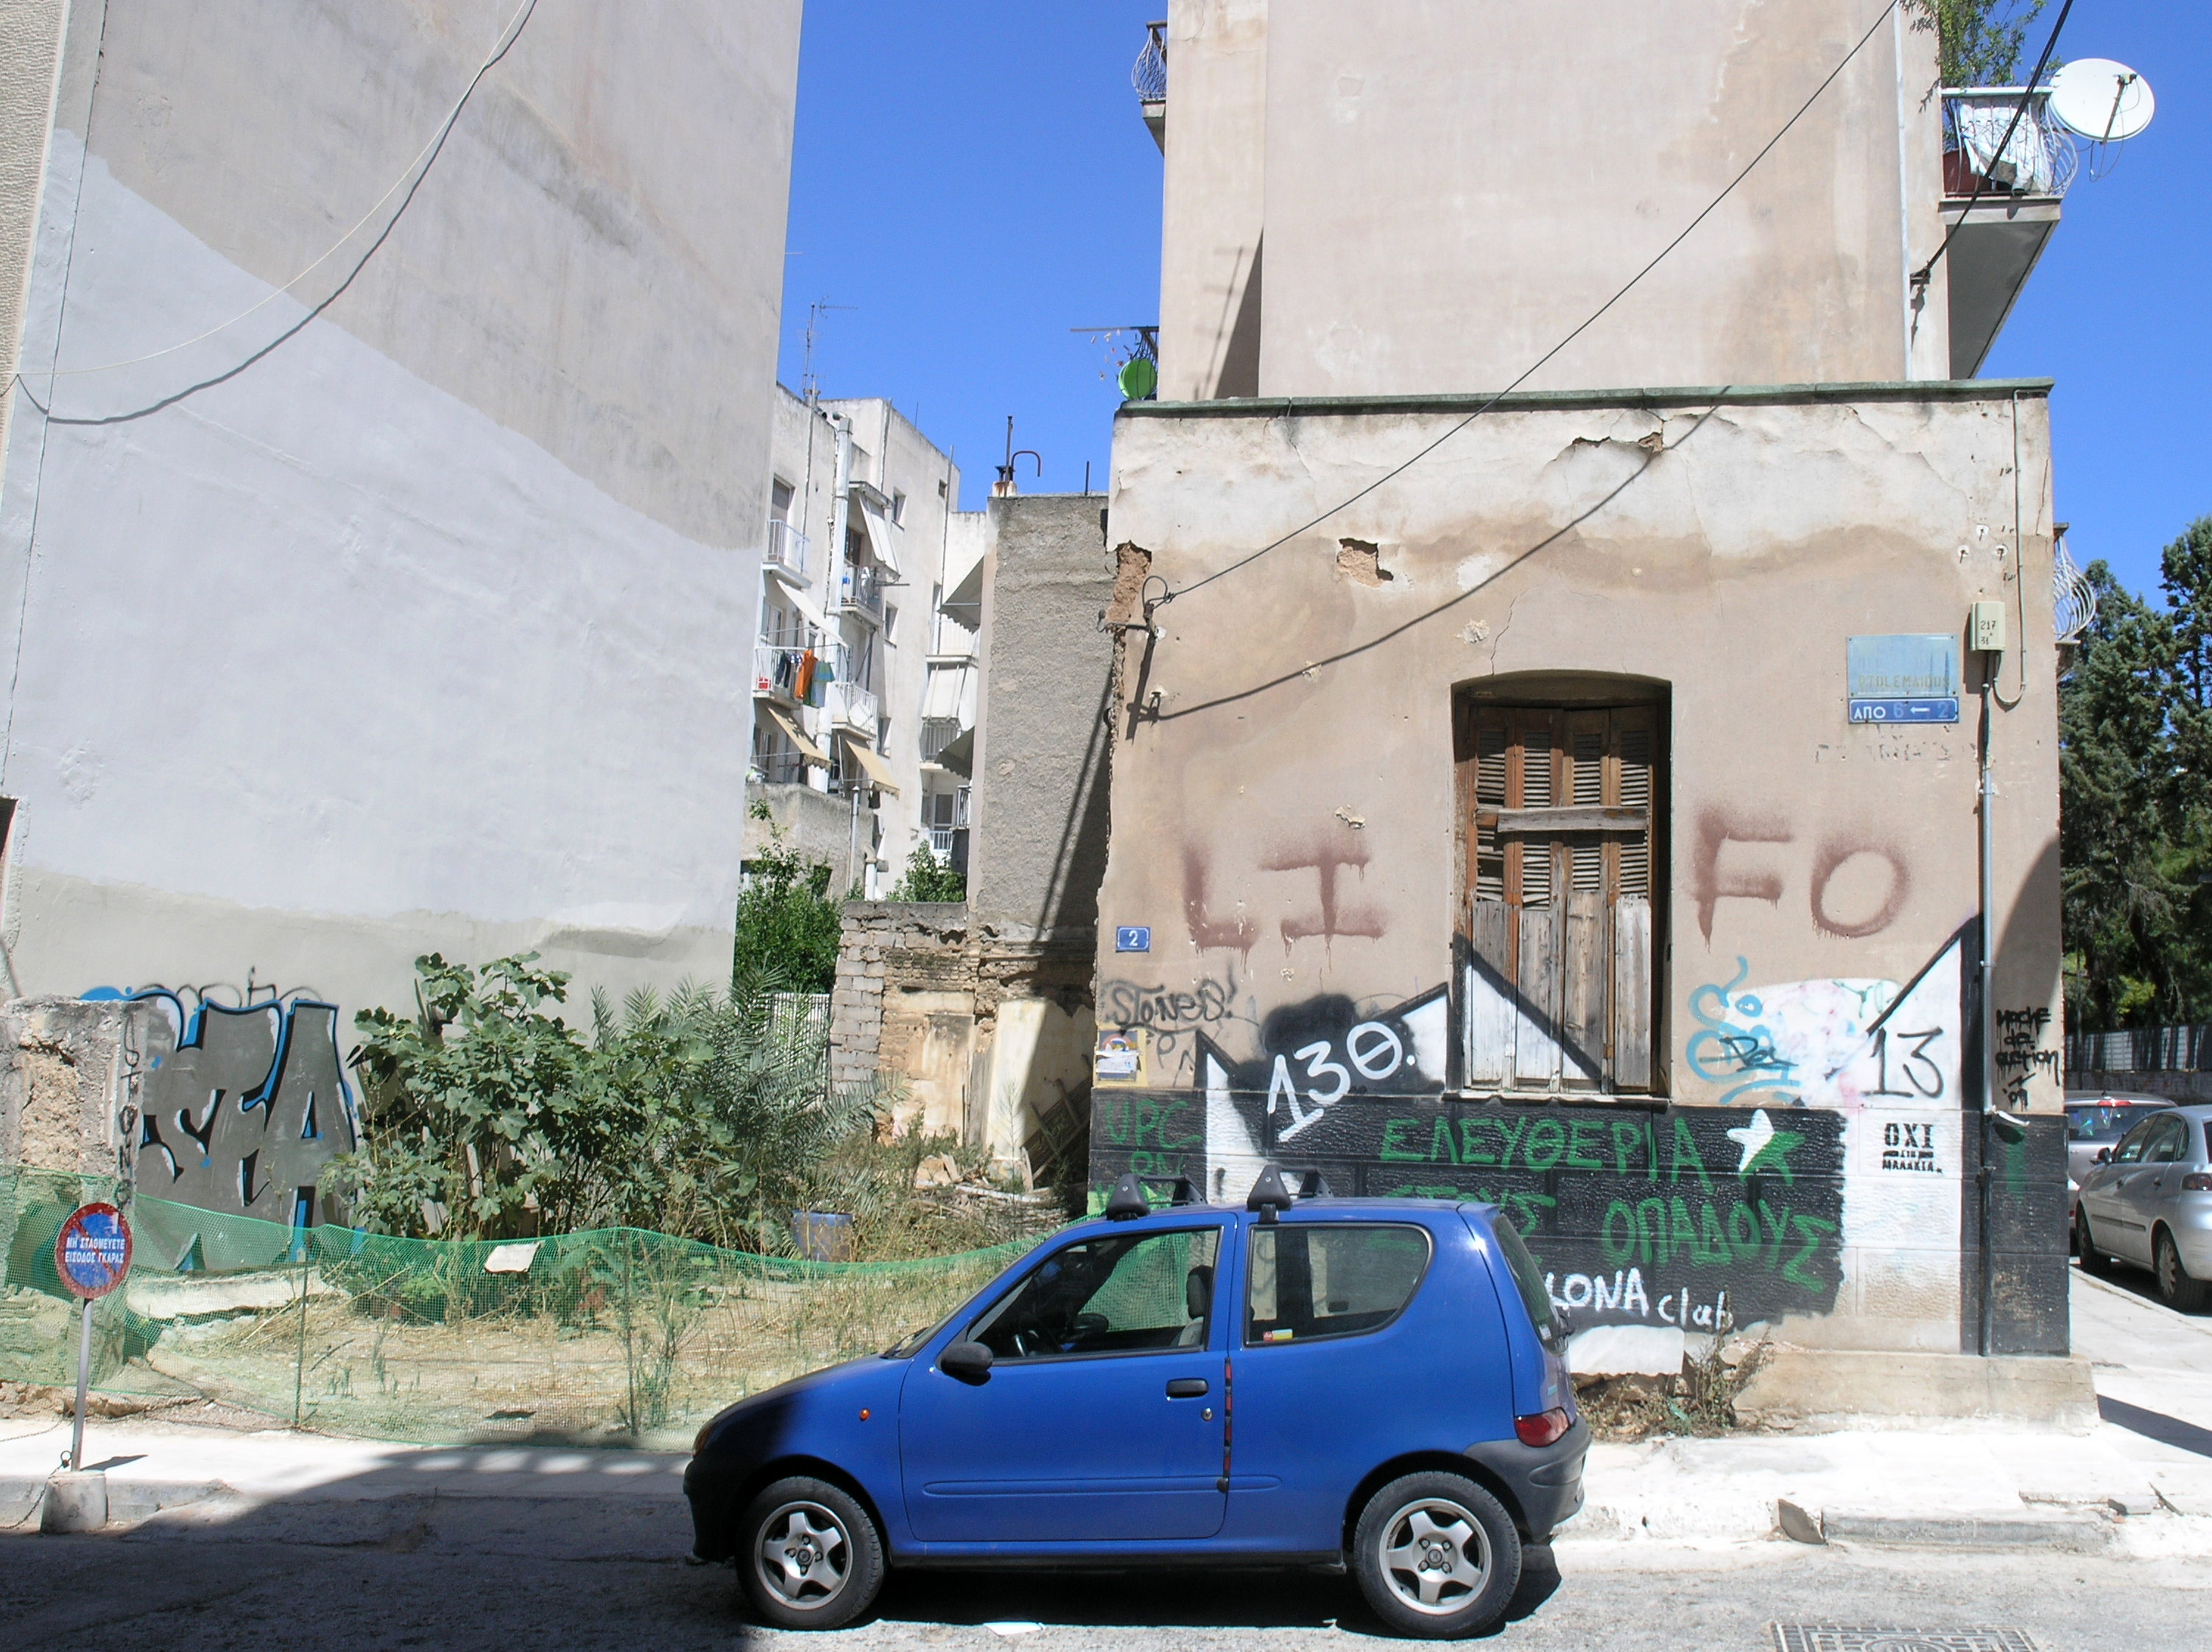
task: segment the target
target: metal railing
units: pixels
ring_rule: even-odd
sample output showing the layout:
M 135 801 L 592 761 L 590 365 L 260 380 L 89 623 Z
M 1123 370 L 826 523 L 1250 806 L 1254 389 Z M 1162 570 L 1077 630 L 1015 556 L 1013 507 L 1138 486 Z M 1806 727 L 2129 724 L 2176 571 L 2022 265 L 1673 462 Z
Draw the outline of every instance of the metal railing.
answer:
M 784 699 L 795 703 L 803 698 L 800 689 L 805 656 L 811 652 L 816 656 L 817 669 L 834 677 L 843 676 L 846 667 L 842 644 L 824 641 L 811 647 L 773 641 L 757 641 L 754 651 L 755 695 Z
M 872 743 L 879 718 L 879 701 L 874 693 L 851 682 L 839 681 L 828 683 L 824 702 L 833 723 L 859 733 Z
M 926 762 L 933 762 L 942 751 L 961 735 L 964 726 L 958 717 L 946 718 L 925 718 L 921 720 L 921 759 Z
M 1167 94 L 1167 64 L 1164 36 L 1165 21 L 1147 23 L 1147 39 L 1133 65 L 1131 78 L 1133 88 L 1143 102 L 1164 102 Z
M 803 576 L 805 571 L 811 542 L 808 536 L 784 520 L 770 520 L 764 557 L 766 562 Z
M 956 829 L 949 827 L 933 827 L 928 829 L 927 836 L 933 855 L 941 863 L 948 863 L 951 860 Z
M 2079 154 L 2074 137 L 2050 114 L 2048 91 L 2025 92 L 2020 88 L 1960 88 L 1943 92 L 1943 187 L 1946 198 L 1962 199 L 1973 196 L 1979 180 L 1984 198 L 2009 195 L 2053 197 L 2063 196 L 2079 168 Z M 2024 97 L 2028 104 L 2015 129 L 2012 123 Z
M 2212 1072 L 2212 1023 L 2198 1023 L 2091 1034 L 2069 1034 L 2065 1040 L 2065 1061 L 2068 1072 Z
M 879 570 L 848 562 L 843 566 L 838 596 L 838 604 L 841 608 L 859 610 L 879 622 L 883 619 L 884 592 L 888 582 Z

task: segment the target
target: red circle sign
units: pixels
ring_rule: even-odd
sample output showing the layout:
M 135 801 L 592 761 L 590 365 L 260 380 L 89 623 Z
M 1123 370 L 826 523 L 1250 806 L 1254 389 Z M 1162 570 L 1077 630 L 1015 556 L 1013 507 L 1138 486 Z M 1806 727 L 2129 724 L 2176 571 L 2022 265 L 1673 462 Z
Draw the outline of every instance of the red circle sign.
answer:
M 126 1220 L 113 1205 L 94 1202 L 81 1207 L 69 1218 L 61 1229 L 55 1245 L 56 1268 L 63 1285 L 75 1297 L 89 1301 L 106 1295 L 123 1283 L 131 1261 L 132 1241 Z

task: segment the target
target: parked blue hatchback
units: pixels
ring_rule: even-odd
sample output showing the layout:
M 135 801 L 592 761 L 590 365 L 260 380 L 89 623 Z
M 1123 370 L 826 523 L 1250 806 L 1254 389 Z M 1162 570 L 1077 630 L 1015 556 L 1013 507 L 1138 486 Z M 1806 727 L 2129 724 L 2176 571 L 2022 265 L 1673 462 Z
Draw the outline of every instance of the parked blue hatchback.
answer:
M 1228 1563 L 1349 1568 L 1376 1613 L 1402 1632 L 1441 1638 L 1480 1632 L 1499 1619 L 1517 1586 L 1523 1543 L 1540 1542 L 1579 1507 L 1589 1432 L 1577 1414 L 1559 1326 L 1534 1259 L 1493 1206 L 1429 1200 L 1297 1199 L 1271 1166 L 1242 1210 L 1186 1202 L 1153 1212 L 1133 1178 L 1123 1178 L 1103 1218 L 1056 1235 L 939 1326 L 872 1357 L 800 1377 L 724 1410 L 700 1431 L 684 1479 L 702 1560 L 733 1559 L 760 1618 L 780 1627 L 832 1629 L 868 1609 L 889 1568 Z

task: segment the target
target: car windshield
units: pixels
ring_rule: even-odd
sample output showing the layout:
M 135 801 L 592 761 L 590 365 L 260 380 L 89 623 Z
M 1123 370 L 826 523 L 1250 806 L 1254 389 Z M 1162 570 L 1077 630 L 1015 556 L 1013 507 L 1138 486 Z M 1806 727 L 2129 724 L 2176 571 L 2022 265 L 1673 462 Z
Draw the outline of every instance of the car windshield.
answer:
M 2106 1143 L 2118 1140 L 2134 1123 L 2140 1122 L 2143 1114 L 2142 1107 L 2109 1103 L 2068 1107 L 2067 1111 L 2069 1139 L 2078 1142 Z
M 961 1309 L 956 1309 L 953 1313 L 937 1321 L 915 1331 L 885 1350 L 878 1357 L 888 1360 L 910 1357 L 960 1312 Z

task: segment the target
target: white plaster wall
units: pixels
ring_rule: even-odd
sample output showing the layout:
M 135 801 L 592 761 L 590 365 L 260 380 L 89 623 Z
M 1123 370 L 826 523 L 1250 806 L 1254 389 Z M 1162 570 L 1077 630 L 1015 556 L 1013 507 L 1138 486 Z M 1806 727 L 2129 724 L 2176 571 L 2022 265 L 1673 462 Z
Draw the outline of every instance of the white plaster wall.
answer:
M 15 398 L 5 387 L 14 370 L 28 277 L 53 92 L 54 70 L 66 6 L 59 0 L 0 0 L 0 452 L 3 449 Z
M 242 375 L 152 416 L 112 427 L 16 421 L 0 511 L 0 604 L 23 620 L 2 785 L 21 799 L 10 931 L 21 991 L 275 973 L 252 909 L 333 919 L 330 945 L 282 948 L 317 986 L 347 1004 L 401 1001 L 390 954 L 421 949 L 366 939 L 390 925 L 428 941 L 489 931 L 629 960 L 612 969 L 715 976 L 726 963 L 747 739 L 755 558 L 685 538 L 605 494 L 533 443 L 334 326 L 319 321 Z M 54 186 L 44 234 L 41 273 L 68 273 L 61 363 L 94 365 L 143 353 L 266 297 L 269 288 L 117 181 L 96 156 L 75 189 L 80 151 L 58 131 Z M 234 357 L 223 340 L 100 379 L 100 405 L 118 407 Z M 38 282 L 29 335 L 53 329 L 59 278 Z M 279 297 L 263 313 L 289 323 L 301 307 Z M 161 919 L 191 913 L 181 935 Z

